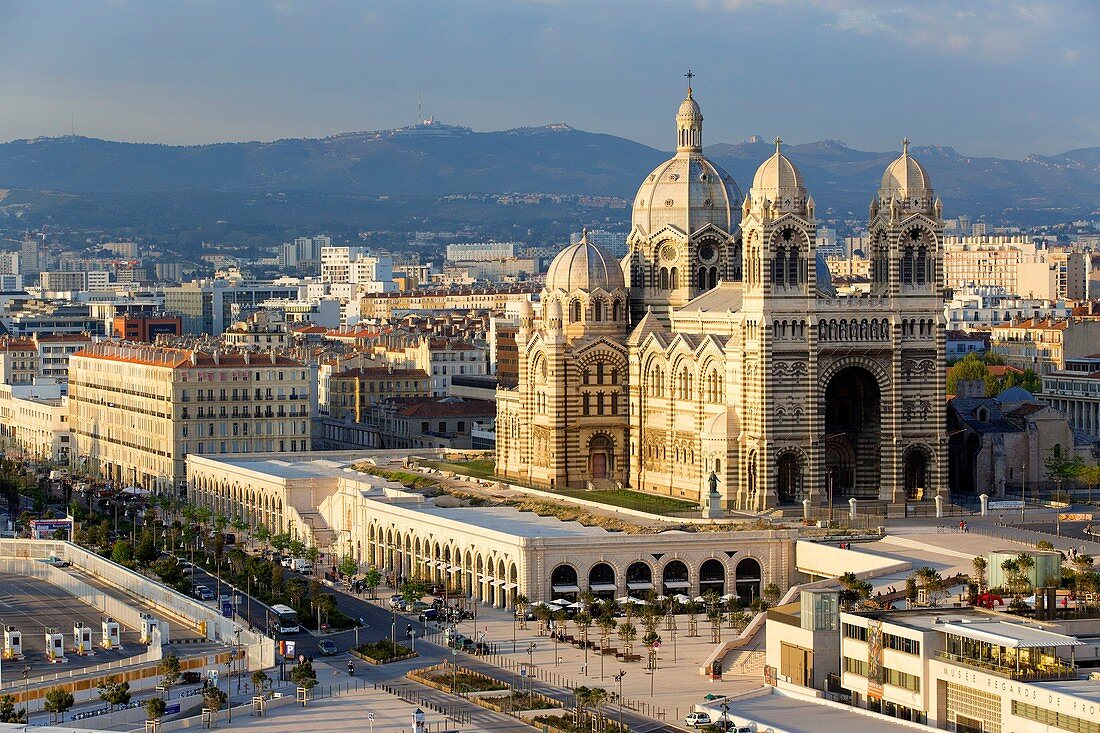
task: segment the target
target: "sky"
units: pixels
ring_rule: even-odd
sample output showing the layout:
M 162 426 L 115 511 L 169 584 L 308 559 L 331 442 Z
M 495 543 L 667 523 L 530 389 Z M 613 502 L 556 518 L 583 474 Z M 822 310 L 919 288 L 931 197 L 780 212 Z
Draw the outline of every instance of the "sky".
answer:
M 1018 158 L 1100 145 L 1100 3 L 1096 0 L 921 0 L 917 3 L 870 0 L 285 0 L 0 0 L 0 140 L 76 134 L 118 140 L 182 144 L 306 137 L 415 124 L 419 94 L 425 116 L 486 131 L 562 121 L 580 129 L 619 135 L 667 150 L 675 145 L 674 113 L 684 94 L 687 69 L 704 112 L 704 143 L 737 142 L 754 133 L 795 143 L 835 138 L 863 150 L 895 150 L 904 135 L 918 145 L 948 145 L 967 155 Z

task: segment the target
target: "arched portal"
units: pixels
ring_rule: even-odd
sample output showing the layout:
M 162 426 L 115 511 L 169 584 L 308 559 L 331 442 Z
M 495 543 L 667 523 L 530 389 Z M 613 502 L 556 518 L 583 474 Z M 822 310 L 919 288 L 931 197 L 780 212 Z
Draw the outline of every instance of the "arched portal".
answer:
M 613 444 L 608 436 L 596 435 L 589 443 L 589 454 L 588 459 L 589 475 L 592 480 L 609 478 L 613 461 Z
M 578 577 L 576 569 L 570 565 L 563 564 L 556 567 L 551 574 L 551 590 L 553 598 L 566 598 L 572 601 L 576 600 L 577 593 L 579 593 L 578 581 Z
M 924 446 L 913 446 L 904 454 L 903 467 L 904 485 L 907 498 L 920 500 L 930 498 L 929 485 L 929 480 L 931 476 L 931 452 Z
M 749 606 L 754 599 L 761 596 L 761 567 L 758 561 L 752 558 L 745 558 L 738 562 L 735 571 L 735 592 L 743 606 Z
M 673 560 L 666 564 L 663 570 L 663 593 L 666 595 L 673 595 L 677 593 L 686 593 L 690 588 L 688 569 L 685 563 L 679 560 Z
M 609 564 L 600 562 L 594 565 L 589 572 L 589 589 L 597 598 L 613 598 L 616 590 L 616 582 L 615 571 Z
M 709 591 L 713 591 L 720 596 L 725 595 L 725 567 L 723 563 L 717 559 L 712 558 L 707 560 L 700 565 L 699 576 L 699 593 L 703 594 Z
M 824 406 L 825 424 L 825 459 L 827 491 L 831 490 L 833 497 L 849 497 L 878 498 L 880 476 L 879 463 L 881 396 L 877 380 L 867 369 L 859 366 L 850 366 L 840 370 L 830 380 L 825 390 Z
M 653 589 L 652 574 L 652 570 L 646 562 L 635 562 L 628 566 L 626 573 L 627 585 L 627 594 L 639 598 L 643 597 L 648 591 Z
M 802 469 L 802 462 L 797 454 L 789 451 L 781 455 L 777 463 L 777 488 L 779 504 L 789 504 L 801 500 L 803 492 Z

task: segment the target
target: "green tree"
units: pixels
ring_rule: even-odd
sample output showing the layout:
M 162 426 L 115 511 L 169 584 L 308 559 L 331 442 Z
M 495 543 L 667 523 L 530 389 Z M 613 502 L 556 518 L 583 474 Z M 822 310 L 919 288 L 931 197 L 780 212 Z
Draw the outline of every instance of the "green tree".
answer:
M 358 571 L 358 564 L 351 555 L 345 555 L 340 562 L 337 568 L 338 572 L 343 576 L 349 578 L 353 577 Z
M 986 574 L 988 563 L 985 557 L 980 555 L 974 557 L 972 561 L 972 566 L 975 573 L 975 581 L 980 593 L 985 588 L 986 582 Z
M 872 587 L 870 583 L 856 577 L 851 571 L 843 573 L 838 579 L 842 588 L 838 594 L 841 605 L 847 610 L 852 610 L 860 603 L 870 597 Z
M 300 607 L 307 595 L 307 583 L 301 578 L 297 577 L 293 577 L 286 583 L 286 592 L 295 607 Z
M 1096 486 L 1100 485 L 1100 464 L 1094 465 L 1087 465 L 1083 464 L 1078 468 L 1074 478 L 1088 489 L 1087 501 L 1090 505 L 1093 500 L 1093 492 Z
M 293 668 L 290 674 L 291 681 L 299 688 L 309 691 L 317 684 L 317 677 L 311 662 L 305 661 Z M 304 700 L 302 705 L 305 706 Z
M 270 562 L 268 565 L 268 578 L 270 594 L 274 599 L 282 596 L 284 589 L 284 576 L 282 566 L 276 562 Z
M 371 567 L 365 575 L 364 582 L 370 593 L 370 597 L 374 598 L 376 594 L 376 590 L 382 582 L 381 574 L 378 569 Z
M 291 540 L 290 535 L 286 533 L 281 533 L 271 536 L 271 544 L 274 549 L 281 554 L 285 554 L 290 546 Z
M 115 563 L 126 566 L 132 565 L 133 559 L 133 547 L 127 542 L 121 539 L 114 542 L 111 558 Z
M 169 653 L 160 660 L 157 665 L 157 669 L 158 673 L 161 677 L 161 683 L 169 692 L 172 685 L 179 679 L 181 672 L 181 667 L 179 657 L 173 653 Z
M 781 596 L 781 590 L 778 584 L 772 582 L 765 585 L 763 592 L 763 596 L 769 605 L 773 606 L 777 603 Z
M 288 544 L 288 549 L 291 556 L 297 558 L 303 558 L 306 551 L 306 545 L 300 540 L 295 538 L 290 540 Z
M 155 541 L 155 533 L 149 530 L 144 530 L 139 537 L 138 544 L 133 557 L 140 567 L 147 567 L 156 560 L 158 553 Z
M 257 693 L 263 693 L 271 682 L 271 678 L 262 670 L 256 670 L 251 674 L 251 679 L 253 686 Z
M 405 581 L 401 586 L 399 591 L 406 603 L 410 603 L 422 601 L 428 590 L 427 583 L 417 578 L 413 578 Z
M 618 623 L 615 618 L 608 614 L 599 616 L 596 620 L 596 625 L 600 628 L 601 638 L 601 648 L 607 647 L 611 636 L 616 630 Z
M 214 686 L 205 687 L 202 693 L 204 709 L 215 712 L 221 709 L 224 704 L 228 701 L 228 697 L 227 693 Z
M 270 543 L 272 536 L 270 531 L 266 525 L 260 524 L 262 525 L 257 526 L 253 534 L 254 537 L 266 547 Z
M 0 723 L 26 723 L 26 708 L 16 709 L 15 704 L 15 697 L 9 693 L 0 697 Z
M 131 698 L 129 682 L 123 681 L 120 682 L 116 677 L 109 677 L 98 688 L 100 699 L 109 704 L 112 710 L 117 706 L 128 704 Z
M 44 710 L 51 714 L 51 723 L 57 723 L 59 718 L 62 723 L 64 720 L 64 713 L 71 709 L 75 703 L 74 697 L 71 693 L 64 689 L 59 687 L 55 687 L 46 692 Z
M 991 376 L 985 363 L 979 355 L 973 352 L 953 364 L 948 372 L 946 390 L 948 394 L 956 394 L 958 382 L 981 381 L 985 386 L 987 396 L 990 392 L 990 381 Z
M 637 629 L 632 623 L 623 623 L 618 625 L 618 635 L 624 646 L 624 653 L 630 653 L 631 645 L 633 641 L 637 638 Z
M 1081 457 L 1069 455 L 1060 444 L 1055 444 L 1049 451 L 1044 462 L 1044 466 L 1048 479 L 1059 483 L 1075 479 L 1078 473 L 1085 465 Z
M 167 704 L 164 699 L 157 697 L 151 697 L 144 702 L 143 706 L 146 712 L 147 720 L 159 720 L 165 715 Z

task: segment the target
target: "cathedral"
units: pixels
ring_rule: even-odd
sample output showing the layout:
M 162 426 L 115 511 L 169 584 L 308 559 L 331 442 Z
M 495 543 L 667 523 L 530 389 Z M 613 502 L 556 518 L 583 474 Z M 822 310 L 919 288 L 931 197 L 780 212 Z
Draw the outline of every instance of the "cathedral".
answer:
M 698 501 L 712 507 L 757 512 L 810 500 L 814 505 L 853 497 L 897 504 L 948 494 L 942 263 L 942 210 L 925 169 L 909 154 L 906 140 L 901 155 L 886 168 L 868 209 L 872 292 L 856 296 L 838 296 L 824 261 L 816 252 L 815 202 L 777 138 L 774 154 L 760 165 L 745 196 L 730 175 L 703 155 L 701 110 L 690 89 L 677 114 L 676 154 L 645 177 L 634 199 L 627 255 L 620 261 L 585 238 L 560 252 L 550 265 L 539 303 L 523 303 L 518 334 L 519 387 L 498 390 L 497 471 L 501 476 L 546 489 L 618 487 Z

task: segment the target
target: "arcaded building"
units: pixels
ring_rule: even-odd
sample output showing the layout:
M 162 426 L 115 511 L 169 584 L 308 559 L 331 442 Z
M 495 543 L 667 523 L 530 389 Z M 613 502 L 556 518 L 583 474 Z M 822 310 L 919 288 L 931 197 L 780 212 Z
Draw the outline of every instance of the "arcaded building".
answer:
M 708 497 L 713 482 L 723 507 L 757 511 L 781 505 L 856 497 L 895 503 L 947 493 L 941 207 L 925 170 L 909 153 L 906 140 L 901 156 L 887 167 L 869 206 L 870 293 L 839 297 L 816 247 L 815 201 L 778 139 L 775 153 L 761 164 L 744 197 L 731 177 L 702 154 L 702 115 L 690 89 L 677 114 L 677 153 L 645 178 L 635 199 L 628 255 L 620 262 L 586 238 L 562 251 L 551 264 L 538 308 L 523 303 L 518 334 L 519 385 L 498 391 L 497 471 L 507 477 L 547 488 L 621 487 L 697 500 Z

